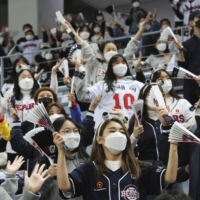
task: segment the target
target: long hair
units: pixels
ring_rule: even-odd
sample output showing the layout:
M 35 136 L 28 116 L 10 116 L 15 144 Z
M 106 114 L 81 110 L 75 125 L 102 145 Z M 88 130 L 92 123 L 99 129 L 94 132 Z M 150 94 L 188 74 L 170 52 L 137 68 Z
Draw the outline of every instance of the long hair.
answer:
M 121 167 L 124 173 L 126 173 L 128 170 L 132 175 L 133 173 L 136 178 L 139 178 L 141 174 L 141 171 L 139 163 L 136 159 L 133 151 L 131 145 L 130 137 L 126 128 L 121 120 L 116 118 L 111 118 L 113 119 L 106 120 L 97 130 L 98 133 L 99 131 L 99 136 L 103 136 L 103 133 L 105 129 L 109 123 L 114 122 L 118 123 L 123 127 L 125 136 L 127 137 L 127 144 L 125 149 L 122 153 Z M 105 159 L 106 159 L 102 144 L 100 144 L 95 140 L 93 144 L 93 146 L 90 161 L 94 161 L 97 166 L 97 172 L 98 176 L 100 176 L 104 174 L 107 174 L 111 171 L 106 167 L 105 163 Z M 100 130 L 98 130 L 99 129 L 100 127 Z
M 67 117 L 61 117 L 57 119 L 56 119 L 53 124 L 54 128 L 59 132 L 59 131 L 63 124 L 67 121 L 69 121 L 75 125 L 78 130 L 79 133 L 81 137 L 81 140 L 79 145 L 78 148 L 73 151 L 74 152 L 78 152 L 79 157 L 85 160 L 86 161 L 88 161 L 89 157 L 89 156 L 86 151 L 83 145 L 83 128 L 72 119 L 73 118 Z
M 160 76 L 162 72 L 165 72 L 169 77 L 172 82 L 172 79 L 169 73 L 164 69 L 162 69 L 155 71 L 151 76 L 151 80 L 152 82 L 156 82 L 156 81 Z M 173 98 L 178 100 L 182 98 L 179 96 L 178 95 L 175 90 L 173 86 L 172 87 L 172 88 L 169 93 L 172 98 L 173 96 Z
M 15 96 L 16 100 L 21 100 L 23 96 L 21 92 L 21 90 L 19 86 L 19 79 L 18 81 L 20 74 L 24 71 L 26 70 L 21 70 L 17 76 L 15 78 L 14 82 L 14 86 Z M 33 98 L 33 96 L 36 91 L 39 87 L 39 86 L 32 73 L 28 70 L 25 71 L 28 71 L 33 79 L 34 83 L 33 87 L 30 93 L 31 98 Z
M 80 31 L 81 33 L 84 29 L 85 27 L 87 30 L 90 34 L 89 38 L 87 39 L 90 41 L 92 36 L 92 32 L 89 26 L 84 24 L 85 25 L 83 25 L 78 28 L 78 32 L 80 36 Z
M 104 80 L 108 87 L 108 88 L 107 92 L 112 91 L 114 92 L 114 87 L 113 82 L 117 82 L 116 76 L 113 71 L 113 63 L 115 63 L 120 56 L 126 64 L 127 66 L 127 71 L 125 75 L 124 74 L 124 78 L 126 76 L 131 76 L 133 79 L 134 81 L 134 79 L 131 73 L 127 62 L 124 56 L 120 55 L 121 54 L 117 54 L 113 56 L 110 60 L 108 64 L 108 67 L 105 75 Z
M 154 46 L 154 50 L 153 50 L 152 54 L 156 56 L 159 56 L 159 52 L 157 48 Z M 167 47 L 165 51 L 164 50 L 164 54 L 166 54 L 170 53 L 169 48 L 168 42 L 167 44 L 166 42 L 167 46 Z M 156 39 L 159 40 L 159 39 L 160 38 Z
M 14 61 L 12 69 L 11 75 L 7 81 L 4 83 L 14 83 L 15 77 L 17 76 L 16 67 L 17 63 L 21 60 L 28 65 L 29 65 L 29 63 L 27 59 L 24 57 L 22 56 L 18 58 Z
M 144 85 L 140 91 L 138 98 L 139 99 L 145 100 L 143 101 L 145 102 L 147 97 L 149 94 L 151 87 L 152 89 L 152 84 L 148 84 L 150 85 Z M 147 124 L 144 122 L 147 121 L 149 117 L 148 112 L 147 106 L 144 102 L 144 104 L 143 109 L 142 120 L 143 125 Z M 135 118 L 134 117 L 134 114 L 129 121 L 129 125 L 130 124 L 134 121 Z M 158 85 L 161 91 L 162 92 L 163 92 L 162 88 L 160 88 L 162 87 Z

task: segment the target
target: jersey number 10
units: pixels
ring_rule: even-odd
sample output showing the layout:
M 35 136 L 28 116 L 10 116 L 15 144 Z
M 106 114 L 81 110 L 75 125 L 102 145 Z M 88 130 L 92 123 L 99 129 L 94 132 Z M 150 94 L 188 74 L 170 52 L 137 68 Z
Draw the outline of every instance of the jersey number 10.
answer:
M 134 96 L 131 94 L 125 94 L 123 98 L 124 106 L 126 109 L 132 109 L 132 105 L 131 105 L 134 101 Z M 119 94 L 115 94 L 113 97 L 113 98 L 115 101 L 115 108 L 117 109 L 121 109 L 120 101 L 119 98 Z M 129 100 L 130 98 L 130 102 Z

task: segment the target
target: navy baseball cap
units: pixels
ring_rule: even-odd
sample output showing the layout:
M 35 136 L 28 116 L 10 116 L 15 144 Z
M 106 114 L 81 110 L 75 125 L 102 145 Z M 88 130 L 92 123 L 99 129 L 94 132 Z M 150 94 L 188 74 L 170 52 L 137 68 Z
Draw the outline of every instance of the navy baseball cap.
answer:
M 200 17 L 200 10 L 196 10 L 190 14 L 189 19 L 190 20 L 194 20 L 195 17 Z

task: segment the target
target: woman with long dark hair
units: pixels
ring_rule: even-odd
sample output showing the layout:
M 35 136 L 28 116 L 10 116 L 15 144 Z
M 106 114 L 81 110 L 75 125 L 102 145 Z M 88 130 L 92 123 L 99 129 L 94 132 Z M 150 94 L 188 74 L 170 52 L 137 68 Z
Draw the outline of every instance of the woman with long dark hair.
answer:
M 97 83 L 90 87 L 87 87 L 86 82 L 85 71 L 78 71 L 81 67 L 76 66 L 75 76 L 74 78 L 75 92 L 79 101 L 90 102 L 94 99 L 96 95 L 102 94 L 102 98 L 98 106 L 95 114 L 95 118 L 96 126 L 101 122 L 101 118 L 99 118 L 99 115 L 102 115 L 103 112 L 110 112 L 114 108 L 122 109 L 122 111 L 130 117 L 133 113 L 131 104 L 138 99 L 139 92 L 143 85 L 142 83 L 134 79 L 131 73 L 126 60 L 122 55 L 117 54 L 111 58 L 108 64 L 108 68 L 105 75 L 104 80 Z
M 123 199 L 128 198 L 146 200 L 146 196 L 149 194 L 160 194 L 161 191 L 167 184 L 172 183 L 176 180 L 177 168 L 178 164 L 177 147 L 177 143 L 171 143 L 170 148 L 169 160 L 167 170 L 149 165 L 145 165 L 136 159 L 132 150 L 130 139 L 126 128 L 121 120 L 114 118 L 113 119 L 107 120 L 98 127 L 92 151 L 90 162 L 87 163 L 80 166 L 68 174 L 68 167 L 66 166 L 64 145 L 65 141 L 61 134 L 57 132 L 53 133 L 54 141 L 58 149 L 57 178 L 61 197 L 65 199 L 77 197 L 82 195 L 84 200 L 97 199 L 95 200 L 106 199 Z M 159 111 L 159 117 L 162 118 L 162 122 L 166 125 L 163 119 L 163 115 Z
M 164 93 L 165 100 L 167 105 L 169 106 L 170 112 L 175 121 L 176 121 L 183 124 L 188 122 L 187 121 L 194 115 L 194 111 L 190 111 L 191 105 L 187 100 L 180 97 L 176 92 L 173 86 L 172 80 L 170 75 L 166 70 L 162 69 L 155 71 L 151 76 L 151 78 L 152 82 L 161 83 L 162 88 Z
M 16 78 L 18 72 L 16 71 L 18 71 L 17 68 L 18 67 L 21 65 L 23 66 L 27 66 L 28 69 L 29 64 L 28 60 L 25 57 L 21 56 L 21 57 L 16 59 L 13 64 L 11 75 L 8 80 L 6 80 L 1 90 L 4 95 L 9 89 L 13 89 L 14 85 L 14 84 L 15 76 Z

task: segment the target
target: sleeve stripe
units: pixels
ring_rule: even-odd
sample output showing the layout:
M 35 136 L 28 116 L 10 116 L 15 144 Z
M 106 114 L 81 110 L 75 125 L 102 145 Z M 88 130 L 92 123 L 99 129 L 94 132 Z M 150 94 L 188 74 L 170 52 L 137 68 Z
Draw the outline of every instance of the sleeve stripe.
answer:
M 163 190 L 163 182 L 162 184 L 163 173 L 167 170 L 166 169 L 162 170 L 162 171 L 160 175 L 160 192 L 164 191 Z
M 94 113 L 88 112 L 87 111 L 87 116 L 89 116 L 94 117 Z

